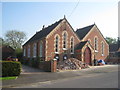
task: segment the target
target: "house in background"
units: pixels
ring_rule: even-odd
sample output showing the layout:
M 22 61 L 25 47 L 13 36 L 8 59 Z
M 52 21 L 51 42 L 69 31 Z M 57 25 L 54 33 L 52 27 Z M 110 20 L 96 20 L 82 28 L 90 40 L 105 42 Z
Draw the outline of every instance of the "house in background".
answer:
M 113 63 L 111 64 L 120 63 L 120 41 L 118 37 L 118 40 L 116 44 L 110 44 L 109 47 L 110 48 L 109 51 L 109 56 L 107 60 L 108 63 Z
M 9 56 L 14 56 L 15 52 L 15 50 L 11 47 L 7 45 L 4 45 L 0 47 L 1 50 L 2 48 L 1 52 L 2 50 L 2 60 L 6 60 Z
M 79 29 L 75 32 L 71 25 L 70 24 L 64 16 L 64 18 L 47 27 L 43 27 L 43 29 L 42 30 L 38 32 L 26 42 L 23 46 L 23 53 L 24 59 L 29 61 L 33 59 L 36 60 L 39 56 L 40 60 L 47 61 L 54 60 L 52 59 L 57 59 L 57 61 L 69 59 L 67 58 L 76 58 L 81 61 L 90 65 L 93 65 L 94 61 L 94 59 L 101 59 L 105 60 L 106 58 L 109 54 L 109 46 L 103 36 L 100 31 L 95 24 Z

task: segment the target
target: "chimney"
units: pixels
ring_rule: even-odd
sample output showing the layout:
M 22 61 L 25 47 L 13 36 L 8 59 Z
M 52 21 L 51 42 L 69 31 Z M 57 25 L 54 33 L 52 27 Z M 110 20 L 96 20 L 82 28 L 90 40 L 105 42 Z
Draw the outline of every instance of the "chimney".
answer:
M 64 16 L 64 20 L 66 18 L 65 14 Z
M 44 24 L 42 30 L 46 27 L 45 26 Z

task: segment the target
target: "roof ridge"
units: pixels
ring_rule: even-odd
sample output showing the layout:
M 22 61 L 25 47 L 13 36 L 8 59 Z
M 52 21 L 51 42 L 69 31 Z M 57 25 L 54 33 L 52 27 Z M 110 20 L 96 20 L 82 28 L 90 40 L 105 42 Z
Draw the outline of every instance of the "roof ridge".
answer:
M 88 25 L 84 27 L 77 29 L 78 30 L 85 28 L 96 25 L 94 24 L 90 24 L 92 25 Z
M 26 42 L 23 46 L 26 44 L 35 40 L 37 40 L 47 36 L 60 22 L 64 19 L 59 19 L 61 20 L 57 21 L 54 23 L 48 26 L 37 32 Z
M 54 25 L 59 22 L 63 20 L 64 19 L 59 19 L 58 21 L 54 22 L 54 23 L 49 25 L 46 27 L 43 28 L 45 29 L 41 29 L 41 30 L 36 33 L 38 33 L 52 26 L 53 25 Z

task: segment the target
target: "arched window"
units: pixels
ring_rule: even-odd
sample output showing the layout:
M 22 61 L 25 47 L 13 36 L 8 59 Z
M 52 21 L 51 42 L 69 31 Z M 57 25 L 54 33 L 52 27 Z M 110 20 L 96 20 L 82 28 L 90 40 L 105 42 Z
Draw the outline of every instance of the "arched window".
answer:
M 95 36 L 94 43 L 94 48 L 97 52 L 98 48 L 98 40 Z
M 101 53 L 103 57 L 104 55 L 104 43 L 102 42 L 101 49 Z
M 36 53 L 37 45 L 38 44 L 34 43 L 33 48 L 33 57 L 36 57 Z
M 70 49 L 72 54 L 73 52 L 74 54 L 74 39 L 73 36 L 70 40 L 70 48 L 72 49 Z
M 40 57 L 43 57 L 43 42 L 40 42 Z
M 30 44 L 28 47 L 28 57 L 30 57 Z
M 26 48 L 24 46 L 23 52 L 23 56 L 26 56 Z
M 55 52 L 57 52 L 58 54 L 59 50 L 59 37 L 57 35 L 55 38 Z
M 67 46 L 67 36 L 66 31 L 63 35 L 63 48 L 65 48 L 66 50 Z

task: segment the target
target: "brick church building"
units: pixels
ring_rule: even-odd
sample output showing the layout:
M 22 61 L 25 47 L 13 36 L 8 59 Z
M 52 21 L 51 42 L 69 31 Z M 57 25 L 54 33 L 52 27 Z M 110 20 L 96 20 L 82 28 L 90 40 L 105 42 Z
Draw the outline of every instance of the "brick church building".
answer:
M 81 61 L 90 65 L 93 65 L 94 61 L 94 59 L 98 59 L 97 60 L 101 59 L 105 60 L 107 57 L 109 53 L 109 46 L 104 38 L 102 34 L 96 25 L 96 24 L 91 25 L 83 28 L 78 29 L 75 31 L 65 17 L 64 18 L 47 27 L 44 27 L 26 42 L 23 46 L 23 55 L 26 60 L 37 59 L 38 57 L 43 61 L 49 61 L 55 59 L 59 61 L 60 60 L 65 60 L 69 58 L 76 58 Z

